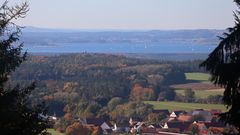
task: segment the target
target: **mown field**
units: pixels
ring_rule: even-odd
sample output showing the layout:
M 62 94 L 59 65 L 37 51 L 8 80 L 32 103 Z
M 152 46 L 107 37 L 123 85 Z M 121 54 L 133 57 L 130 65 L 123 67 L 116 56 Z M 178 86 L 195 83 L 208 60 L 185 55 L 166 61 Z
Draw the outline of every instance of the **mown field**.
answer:
M 193 73 L 185 73 L 186 80 L 198 81 L 203 82 L 209 81 L 209 79 L 211 76 L 209 74 L 205 73 L 199 73 L 195 72 Z
M 65 135 L 62 133 L 60 133 L 56 131 L 53 129 L 47 129 L 47 131 L 53 135 Z
M 144 102 L 150 104 L 154 106 L 154 109 L 168 109 L 169 111 L 180 110 L 187 110 L 185 111 L 196 109 L 204 109 L 208 110 L 215 109 L 221 109 L 222 111 L 226 111 L 226 107 L 224 105 L 218 104 L 207 104 L 191 103 L 187 103 L 175 102 L 155 101 L 146 101 Z

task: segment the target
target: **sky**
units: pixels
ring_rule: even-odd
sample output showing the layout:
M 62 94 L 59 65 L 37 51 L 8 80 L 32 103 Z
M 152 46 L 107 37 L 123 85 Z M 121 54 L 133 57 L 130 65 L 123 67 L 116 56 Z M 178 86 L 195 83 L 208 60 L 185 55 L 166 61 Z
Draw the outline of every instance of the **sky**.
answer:
M 233 11 L 237 9 L 232 0 L 28 0 L 30 8 L 27 17 L 17 22 L 21 25 L 49 28 L 74 29 L 145 29 L 159 29 L 163 30 L 182 29 L 224 29 L 228 27 L 233 26 L 234 22 L 233 15 Z M 5 0 L 0 0 L 1 4 Z M 18 0 L 20 3 L 22 0 Z

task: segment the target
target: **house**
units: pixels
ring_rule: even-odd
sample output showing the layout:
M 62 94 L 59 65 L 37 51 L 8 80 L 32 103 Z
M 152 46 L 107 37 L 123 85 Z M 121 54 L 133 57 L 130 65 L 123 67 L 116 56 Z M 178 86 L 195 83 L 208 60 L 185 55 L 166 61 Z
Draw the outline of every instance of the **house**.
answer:
M 210 113 L 213 115 L 218 115 L 222 113 L 223 112 L 219 109 L 214 109 L 210 110 Z
M 212 127 L 221 128 L 223 128 L 227 126 L 222 122 L 205 122 L 206 127 L 208 128 Z
M 199 134 L 204 135 L 206 135 L 215 134 L 213 135 L 218 134 L 223 134 L 224 130 L 225 130 L 225 126 L 224 123 L 218 122 L 195 122 L 193 123 L 197 125 L 199 130 Z
M 117 124 L 115 123 L 113 128 L 112 131 L 118 133 L 129 133 L 130 132 L 130 128 L 128 123 L 119 123 Z
M 99 118 L 86 118 L 81 121 L 80 122 L 84 125 L 92 125 L 98 127 L 100 127 L 103 132 L 109 132 L 109 130 L 112 130 L 112 126 L 113 127 L 111 123 L 109 122 L 105 122 L 103 119 Z
M 193 122 L 178 122 L 174 121 L 176 122 L 167 122 L 165 123 L 163 128 L 166 129 L 177 129 L 177 132 L 178 130 L 180 134 L 181 133 L 187 131 L 188 131 L 189 127 L 192 123 Z
M 186 114 L 187 112 L 183 110 L 176 110 L 174 111 L 173 111 L 177 117 L 181 114 Z
M 179 110 L 181 111 L 173 111 L 169 116 L 169 118 L 167 118 L 167 121 L 176 121 L 179 115 L 182 114 L 186 114 L 186 112 L 184 111 Z
M 177 119 L 178 121 L 185 122 L 190 122 L 192 119 L 192 115 L 186 114 L 180 114 L 178 118 Z
M 152 124 L 147 127 L 149 128 L 162 128 L 162 126 L 158 124 Z
M 156 128 L 148 128 L 144 127 L 143 129 L 142 127 L 140 133 L 146 135 L 154 135 L 158 134 L 158 131 L 157 133 Z
M 141 129 L 141 128 L 145 127 L 144 128 L 147 126 L 143 123 L 145 122 L 137 122 L 132 128 L 131 126 L 130 132 L 133 133 L 140 133 Z
M 216 134 L 223 134 L 224 130 L 225 130 L 226 126 L 223 122 L 207 122 L 205 123 L 206 127 L 210 130 L 208 131 L 211 131 L 211 133 Z
M 85 125 L 85 124 L 90 125 L 99 126 L 100 127 L 104 122 L 104 120 L 100 118 L 85 118 L 84 120 L 83 118 L 82 124 Z
M 43 115 L 45 114 L 42 113 L 38 114 L 38 117 L 43 120 L 46 121 L 48 120 L 49 116 L 47 115 Z
M 194 121 L 195 126 L 196 124 L 199 130 L 199 134 L 204 135 L 209 135 L 210 133 L 204 122 L 197 122 L 199 123 L 195 122 Z
M 211 121 L 213 117 L 211 113 L 212 112 L 210 112 L 206 110 L 200 109 L 195 109 L 197 110 L 193 110 L 191 115 L 194 116 L 195 115 L 199 115 L 203 116 L 206 122 L 210 122 Z
M 170 114 L 170 118 L 177 118 L 177 116 L 175 112 L 173 112 Z

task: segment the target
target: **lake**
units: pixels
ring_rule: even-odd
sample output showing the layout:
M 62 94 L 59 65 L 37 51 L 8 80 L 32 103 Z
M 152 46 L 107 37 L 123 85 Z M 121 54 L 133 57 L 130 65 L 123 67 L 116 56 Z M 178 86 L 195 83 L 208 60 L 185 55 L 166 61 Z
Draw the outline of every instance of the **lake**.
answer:
M 24 49 L 28 51 L 29 52 L 45 52 L 52 53 L 50 52 L 57 53 L 78 53 L 82 52 L 97 53 L 210 53 L 217 46 L 215 45 L 200 44 L 182 43 L 171 43 L 167 42 L 165 43 L 114 43 L 57 43 L 45 45 L 38 44 L 32 45 L 25 44 Z

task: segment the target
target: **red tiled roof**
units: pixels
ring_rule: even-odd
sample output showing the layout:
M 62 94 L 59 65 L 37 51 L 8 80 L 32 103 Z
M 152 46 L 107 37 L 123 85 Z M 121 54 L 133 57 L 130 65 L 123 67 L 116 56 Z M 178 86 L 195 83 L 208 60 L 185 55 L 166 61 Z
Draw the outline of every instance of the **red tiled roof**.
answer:
M 176 118 L 180 121 L 184 122 L 188 122 L 193 118 L 191 117 L 193 116 L 189 115 L 180 114 L 178 118 Z

